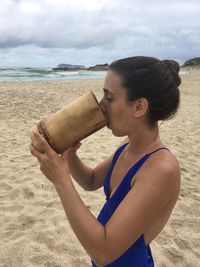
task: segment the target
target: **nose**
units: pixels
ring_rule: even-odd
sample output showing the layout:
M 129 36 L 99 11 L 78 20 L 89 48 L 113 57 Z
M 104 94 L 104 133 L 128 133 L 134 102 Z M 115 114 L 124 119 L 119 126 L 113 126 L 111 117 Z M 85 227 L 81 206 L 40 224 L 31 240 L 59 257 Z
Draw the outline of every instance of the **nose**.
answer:
M 106 106 L 104 101 L 104 97 L 100 100 L 99 104 L 101 108 L 103 113 L 106 113 Z

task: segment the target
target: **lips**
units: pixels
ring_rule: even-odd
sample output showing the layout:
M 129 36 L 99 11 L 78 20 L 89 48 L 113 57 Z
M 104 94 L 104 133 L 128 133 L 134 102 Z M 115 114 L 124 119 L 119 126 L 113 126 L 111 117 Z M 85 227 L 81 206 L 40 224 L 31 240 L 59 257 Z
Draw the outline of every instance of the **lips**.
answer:
M 104 111 L 103 113 L 106 119 L 106 123 L 107 127 L 110 125 L 108 117 L 106 113 Z
M 108 119 L 107 121 L 107 128 L 111 129 L 110 128 L 110 123 Z

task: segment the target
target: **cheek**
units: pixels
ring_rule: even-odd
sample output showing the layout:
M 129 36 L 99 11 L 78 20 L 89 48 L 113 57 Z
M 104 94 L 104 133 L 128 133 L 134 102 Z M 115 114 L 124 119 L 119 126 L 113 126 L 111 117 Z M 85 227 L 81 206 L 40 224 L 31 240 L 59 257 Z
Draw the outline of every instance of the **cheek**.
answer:
M 125 121 L 126 117 L 123 111 L 124 110 L 119 109 L 121 108 L 115 107 L 117 108 L 113 108 L 109 114 L 110 114 L 110 122 L 112 126 L 119 129 L 124 127 L 125 125 Z
M 106 111 L 108 115 L 108 116 L 112 122 L 116 124 L 116 123 L 119 124 L 124 120 L 124 116 L 126 118 L 127 107 L 126 106 L 122 101 L 115 101 L 112 103 L 107 103 L 106 107 Z

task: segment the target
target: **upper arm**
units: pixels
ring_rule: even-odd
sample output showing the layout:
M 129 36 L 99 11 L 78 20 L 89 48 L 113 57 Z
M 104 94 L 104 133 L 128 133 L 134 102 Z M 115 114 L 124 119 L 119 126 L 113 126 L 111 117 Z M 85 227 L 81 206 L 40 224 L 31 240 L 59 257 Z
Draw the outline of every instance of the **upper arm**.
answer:
M 161 163 L 160 165 L 157 164 L 149 168 L 145 172 L 141 172 L 132 188 L 124 199 L 120 204 L 111 218 L 105 226 L 106 239 L 105 246 L 105 251 L 109 251 L 107 262 L 110 262 L 122 255 L 154 222 L 158 217 L 162 210 L 169 202 L 179 190 L 179 174 L 177 170 Z
M 96 167 L 93 170 L 93 177 L 92 190 L 95 190 L 103 186 L 106 175 L 112 162 L 112 159 L 114 154 L 112 154 L 106 159 L 102 162 Z

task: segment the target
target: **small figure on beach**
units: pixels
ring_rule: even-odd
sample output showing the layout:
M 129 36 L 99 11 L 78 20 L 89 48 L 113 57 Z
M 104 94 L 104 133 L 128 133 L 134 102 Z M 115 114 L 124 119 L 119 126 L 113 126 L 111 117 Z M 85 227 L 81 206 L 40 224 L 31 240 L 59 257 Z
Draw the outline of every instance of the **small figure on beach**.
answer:
M 124 142 L 111 152 L 110 156 L 93 169 L 83 163 L 77 153 L 80 143 L 67 149 L 63 154 L 58 155 L 38 132 L 34 130 L 34 135 L 43 147 L 43 153 L 39 152 L 31 143 L 30 151 L 38 159 L 41 171 L 53 184 L 60 198 L 67 217 L 76 236 L 91 258 L 93 267 L 154 267 L 154 261 L 151 253 L 150 244 L 162 230 L 169 219 L 178 198 L 180 189 L 180 171 L 179 164 L 174 154 L 166 146 L 161 139 L 159 132 L 159 122 L 172 118 L 178 110 L 180 93 L 178 88 L 181 83 L 179 75 L 179 65 L 176 61 L 166 60 L 161 60 L 151 57 L 138 56 L 117 60 L 110 64 L 104 83 L 103 96 L 100 105 L 108 121 L 107 127 L 112 131 L 113 135 L 125 138 Z M 98 219 L 94 216 L 82 201 L 73 183 L 72 178 L 87 191 L 92 191 L 104 187 L 106 201 L 99 214 Z

